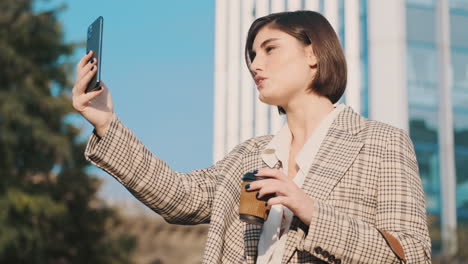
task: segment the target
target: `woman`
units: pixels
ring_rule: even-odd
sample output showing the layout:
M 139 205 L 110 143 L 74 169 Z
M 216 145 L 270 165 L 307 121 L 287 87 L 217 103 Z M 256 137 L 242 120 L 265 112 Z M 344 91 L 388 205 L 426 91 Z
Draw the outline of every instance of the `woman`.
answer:
M 258 19 L 250 27 L 246 44 L 246 61 L 259 90 L 259 99 L 265 103 L 278 106 L 280 112 L 287 115 L 287 124 L 276 134 L 252 138 L 238 145 L 228 155 L 211 167 L 184 173 L 173 171 L 161 160 L 149 152 L 119 120 L 114 113 L 110 93 L 104 83 L 101 90 L 84 94 L 85 87 L 95 73 L 96 59 L 90 61 L 92 53 L 85 55 L 78 65 L 78 76 L 73 92 L 73 107 L 84 116 L 95 128 L 86 148 L 86 159 L 115 177 L 140 200 L 171 223 L 186 224 L 210 223 L 203 263 L 399 263 L 430 263 L 430 243 L 426 223 L 424 198 L 412 143 L 405 132 L 385 124 L 365 119 L 344 105 L 334 105 L 343 94 L 346 84 L 346 63 L 338 38 L 327 20 L 318 13 L 310 11 L 297 11 L 272 14 Z M 271 178 L 249 184 L 248 191 L 259 191 L 258 199 L 268 194 L 277 194 L 266 203 L 271 210 L 264 227 L 240 222 L 238 212 L 242 174 L 253 171 L 258 176 Z M 279 163 L 283 168 L 274 167 Z

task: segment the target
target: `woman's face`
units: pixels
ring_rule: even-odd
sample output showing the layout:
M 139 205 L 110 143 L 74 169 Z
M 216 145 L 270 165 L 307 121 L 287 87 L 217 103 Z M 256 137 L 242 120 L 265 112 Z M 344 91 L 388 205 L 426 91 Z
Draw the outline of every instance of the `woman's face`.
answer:
M 267 26 L 259 31 L 254 40 L 252 49 L 255 54 L 252 59 L 250 69 L 254 74 L 256 84 L 259 91 L 259 99 L 266 104 L 287 107 L 294 99 L 306 94 L 308 85 L 312 82 L 315 72 L 316 60 L 311 45 L 305 46 L 294 37 L 280 30 L 274 29 Z

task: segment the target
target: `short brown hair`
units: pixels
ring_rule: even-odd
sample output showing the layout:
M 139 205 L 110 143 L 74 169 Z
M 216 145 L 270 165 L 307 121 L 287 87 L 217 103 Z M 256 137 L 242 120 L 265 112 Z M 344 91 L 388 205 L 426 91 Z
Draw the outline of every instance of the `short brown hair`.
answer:
M 251 59 L 254 55 L 252 48 L 255 37 L 262 28 L 266 26 L 271 28 L 280 30 L 294 37 L 305 45 L 313 44 L 312 46 L 314 53 L 317 58 L 317 71 L 314 79 L 309 86 L 309 89 L 319 95 L 326 97 L 334 104 L 339 100 L 345 91 L 347 80 L 347 69 L 345 57 L 337 35 L 328 21 L 319 13 L 312 11 L 299 10 L 301 11 L 275 13 L 256 19 L 252 24 L 248 32 L 245 49 L 245 59 L 248 67 L 250 69 Z M 282 107 L 278 106 L 279 112 L 285 114 L 286 112 Z

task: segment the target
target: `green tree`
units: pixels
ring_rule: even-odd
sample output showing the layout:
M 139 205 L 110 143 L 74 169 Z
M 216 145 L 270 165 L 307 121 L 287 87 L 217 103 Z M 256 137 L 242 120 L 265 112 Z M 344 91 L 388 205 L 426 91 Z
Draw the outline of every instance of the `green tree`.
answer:
M 61 26 L 56 16 L 65 7 L 61 7 L 35 13 L 32 0 L 0 0 L 0 263 L 129 263 L 131 250 L 135 247 L 133 237 L 122 235 L 116 236 L 108 230 L 119 224 L 120 218 L 117 211 L 107 206 L 95 196 L 101 182 L 85 171 L 88 165 L 83 156 L 85 142 L 79 141 L 80 129 L 66 120 L 73 114 L 70 97 L 72 83 L 69 77 L 73 75 L 75 63 L 71 63 L 71 56 L 78 43 L 64 43 Z

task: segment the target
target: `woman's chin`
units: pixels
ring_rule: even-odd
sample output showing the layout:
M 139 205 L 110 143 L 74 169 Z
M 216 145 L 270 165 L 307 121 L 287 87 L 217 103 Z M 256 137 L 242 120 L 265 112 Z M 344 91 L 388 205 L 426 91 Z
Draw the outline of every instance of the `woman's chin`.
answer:
M 258 99 L 262 102 L 269 105 L 278 105 L 279 102 L 278 101 L 276 97 L 268 94 L 262 93 L 260 93 Z
M 266 104 L 269 104 L 269 100 L 270 101 L 268 97 L 268 95 L 267 97 L 264 93 L 260 92 L 258 98 L 260 101 Z

